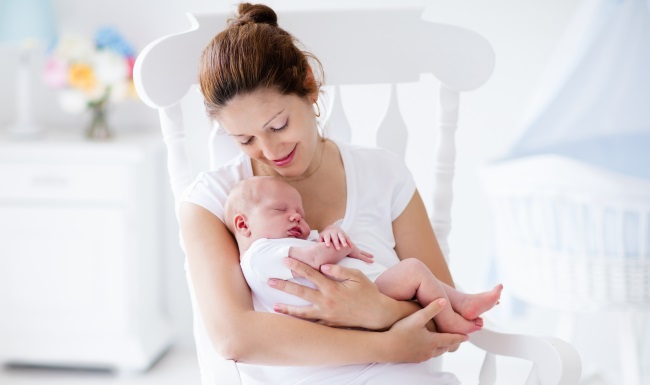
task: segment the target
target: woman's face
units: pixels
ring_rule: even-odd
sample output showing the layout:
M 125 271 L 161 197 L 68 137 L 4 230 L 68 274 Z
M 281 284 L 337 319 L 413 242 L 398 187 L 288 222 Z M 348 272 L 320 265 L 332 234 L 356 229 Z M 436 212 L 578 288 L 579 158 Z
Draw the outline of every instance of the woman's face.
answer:
M 261 89 L 254 92 L 236 96 L 220 111 L 217 118 L 222 128 L 236 141 L 243 152 L 251 158 L 261 163 L 263 169 L 270 175 L 279 175 L 285 178 L 298 178 L 317 166 L 315 153 L 320 136 L 317 130 L 315 115 L 312 105 L 307 99 L 292 95 L 284 95 L 272 89 Z

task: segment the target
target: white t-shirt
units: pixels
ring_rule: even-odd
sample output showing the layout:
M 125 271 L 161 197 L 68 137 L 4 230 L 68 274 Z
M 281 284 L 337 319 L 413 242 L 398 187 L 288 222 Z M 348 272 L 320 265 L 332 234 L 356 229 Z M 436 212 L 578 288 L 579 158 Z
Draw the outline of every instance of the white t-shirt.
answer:
M 399 260 L 394 250 L 395 242 L 391 224 L 402 212 L 410 201 L 416 188 L 412 175 L 400 157 L 383 149 L 363 147 L 346 143 L 335 142 L 339 148 L 346 174 L 347 204 L 344 217 L 339 225 L 346 232 L 359 248 L 374 255 L 375 262 L 387 267 L 395 265 Z M 456 377 L 450 374 L 436 372 L 441 364 L 429 361 L 421 364 L 375 364 L 328 367 L 288 367 L 236 364 L 243 384 L 367 384 L 386 385 L 398 382 L 410 384 L 444 385 L 458 384 Z M 242 154 L 217 170 L 201 173 L 186 191 L 182 200 L 194 203 L 207 209 L 223 221 L 224 217 L 224 206 L 229 192 L 236 183 L 253 176 L 250 158 Z M 207 338 L 202 321 L 198 319 L 196 337 L 197 348 L 204 385 L 210 384 L 211 378 L 219 376 L 214 373 L 214 360 L 216 356 Z

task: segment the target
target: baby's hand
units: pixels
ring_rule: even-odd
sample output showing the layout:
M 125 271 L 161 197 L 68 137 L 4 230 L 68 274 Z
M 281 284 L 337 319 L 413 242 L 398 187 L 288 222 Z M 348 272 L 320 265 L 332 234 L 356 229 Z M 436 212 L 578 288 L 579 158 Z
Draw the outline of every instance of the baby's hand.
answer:
M 373 263 L 374 259 L 373 261 L 374 256 L 371 254 L 361 250 L 355 246 L 352 246 L 351 251 L 348 255 L 348 257 L 355 258 L 363 261 L 369 263 Z
M 342 247 L 347 247 L 353 244 L 347 235 L 339 226 L 335 225 L 329 225 L 319 233 L 319 242 L 324 242 L 327 247 L 334 246 L 337 250 L 341 250 Z
M 356 247 L 347 234 L 337 225 L 330 225 L 319 233 L 319 242 L 324 242 L 326 247 L 334 246 L 336 250 L 340 250 L 347 251 L 347 256 L 361 260 L 365 262 L 372 263 L 374 258 L 372 254 L 362 251 Z

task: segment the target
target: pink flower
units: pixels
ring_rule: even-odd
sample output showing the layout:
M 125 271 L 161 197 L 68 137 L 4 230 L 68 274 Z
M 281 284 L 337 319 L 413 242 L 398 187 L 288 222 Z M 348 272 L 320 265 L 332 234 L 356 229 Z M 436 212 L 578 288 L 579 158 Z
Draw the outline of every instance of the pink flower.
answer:
M 131 79 L 133 75 L 133 69 L 135 64 L 136 58 L 134 57 L 127 57 L 127 62 L 129 67 L 128 78 Z
M 67 85 L 67 67 L 66 63 L 62 60 L 52 55 L 46 62 L 43 75 L 43 79 L 46 84 L 51 87 L 58 88 L 63 87 Z

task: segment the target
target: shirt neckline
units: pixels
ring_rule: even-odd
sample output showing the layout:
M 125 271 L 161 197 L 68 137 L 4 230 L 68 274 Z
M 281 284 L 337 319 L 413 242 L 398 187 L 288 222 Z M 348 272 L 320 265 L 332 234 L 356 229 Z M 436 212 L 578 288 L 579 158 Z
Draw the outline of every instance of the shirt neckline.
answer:
M 350 157 L 348 143 L 342 143 L 334 139 L 328 138 L 330 140 L 336 145 L 339 150 L 343 165 L 346 179 L 346 193 L 347 197 L 346 202 L 346 206 L 340 226 L 343 230 L 348 231 L 356 208 L 356 201 L 354 200 L 356 188 L 356 183 L 355 170 L 353 166 L 353 162 Z M 242 153 L 246 164 L 245 171 L 246 172 L 245 179 L 253 177 L 252 163 L 251 158 Z

